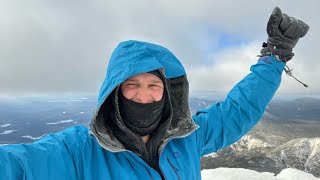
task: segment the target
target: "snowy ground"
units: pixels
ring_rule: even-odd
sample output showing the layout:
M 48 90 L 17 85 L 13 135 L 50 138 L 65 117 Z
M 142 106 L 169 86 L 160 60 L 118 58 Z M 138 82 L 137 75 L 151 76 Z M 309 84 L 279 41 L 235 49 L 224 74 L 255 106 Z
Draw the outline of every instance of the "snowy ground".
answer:
M 281 173 L 276 176 L 272 173 L 266 172 L 260 173 L 256 171 L 246 169 L 236 168 L 216 168 L 218 169 L 214 169 L 202 170 L 201 175 L 202 173 L 202 179 L 205 180 L 258 180 L 320 180 L 320 178 L 317 178 L 312 175 L 302 171 L 290 168 L 282 170 Z

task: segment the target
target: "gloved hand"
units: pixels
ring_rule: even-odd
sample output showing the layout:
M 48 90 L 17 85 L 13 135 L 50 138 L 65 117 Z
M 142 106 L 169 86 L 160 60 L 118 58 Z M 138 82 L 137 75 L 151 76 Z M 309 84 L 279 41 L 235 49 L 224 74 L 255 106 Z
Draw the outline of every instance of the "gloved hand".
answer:
M 304 22 L 281 12 L 280 8 L 275 7 L 269 19 L 267 26 L 267 30 L 268 36 L 267 43 L 263 44 L 261 52 L 262 56 L 266 56 L 275 55 L 277 59 L 282 61 L 286 63 L 288 61 L 295 55 L 292 51 L 299 39 L 300 38 L 305 36 L 309 30 L 309 26 Z

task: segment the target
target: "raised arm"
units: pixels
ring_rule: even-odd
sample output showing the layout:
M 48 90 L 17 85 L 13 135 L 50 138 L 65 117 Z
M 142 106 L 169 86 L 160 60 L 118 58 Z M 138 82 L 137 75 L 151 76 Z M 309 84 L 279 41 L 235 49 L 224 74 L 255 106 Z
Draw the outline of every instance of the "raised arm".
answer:
M 281 75 L 285 65 L 294 55 L 292 51 L 293 48 L 301 37 L 305 36 L 309 28 L 307 24 L 299 20 L 282 13 L 280 9 L 276 7 L 270 17 L 267 25 L 268 41 L 262 45 L 261 56 L 257 64 L 251 67 L 251 73 L 248 75 L 233 88 L 227 96 L 226 101 L 215 104 L 208 108 L 197 112 L 193 117 L 194 121 L 201 127 L 196 132 L 198 145 L 201 155 L 203 155 L 216 151 L 237 141 L 252 128 L 259 120 L 262 116 L 268 103 L 269 103 L 279 86 L 281 79 Z
M 257 123 L 263 114 L 264 110 L 279 86 L 283 69 L 285 64 L 283 62 L 279 62 L 272 56 L 260 58 L 258 63 L 250 68 L 252 72 L 237 84 L 228 94 L 224 102 L 217 103 L 206 109 L 197 112 L 193 117 L 195 121 L 200 127 L 197 133 L 199 146 L 202 147 L 201 154 L 204 155 L 216 151 L 237 141 Z

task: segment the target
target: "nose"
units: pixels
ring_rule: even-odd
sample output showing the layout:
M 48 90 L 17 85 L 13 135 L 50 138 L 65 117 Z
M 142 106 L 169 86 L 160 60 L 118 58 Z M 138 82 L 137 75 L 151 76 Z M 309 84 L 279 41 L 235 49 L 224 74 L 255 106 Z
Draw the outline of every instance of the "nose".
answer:
M 140 89 L 142 90 L 140 90 L 137 92 L 135 101 L 139 103 L 145 104 L 147 103 L 151 103 L 155 101 L 151 94 L 146 90 Z

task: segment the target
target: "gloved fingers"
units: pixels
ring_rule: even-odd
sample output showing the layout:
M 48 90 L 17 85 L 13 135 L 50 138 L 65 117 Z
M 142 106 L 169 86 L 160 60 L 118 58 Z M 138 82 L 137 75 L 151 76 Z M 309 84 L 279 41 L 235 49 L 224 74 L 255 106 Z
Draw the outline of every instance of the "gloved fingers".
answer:
M 271 18 L 271 16 L 274 21 L 274 26 L 278 27 L 282 19 L 282 12 L 280 8 L 279 7 L 275 7 L 272 14 L 271 14 L 270 18 Z
M 284 28 L 284 36 L 293 39 L 297 39 L 306 35 L 309 29 L 309 26 L 302 21 L 294 18 L 292 17 L 290 17 L 291 22 L 290 25 L 286 30 Z
M 281 22 L 282 17 L 282 13 L 279 7 L 275 7 L 271 15 L 270 16 L 267 26 L 267 33 L 272 36 L 274 33 L 278 31 L 279 26 Z
M 283 42 L 285 37 L 276 36 L 274 37 L 270 37 L 267 39 L 267 43 L 275 46 L 283 46 Z
M 288 14 L 283 13 L 282 16 L 281 22 L 279 27 L 280 31 L 281 29 L 283 33 L 284 32 L 288 29 L 292 22 L 290 18 L 292 18 L 287 15 Z
M 302 33 L 301 33 L 300 37 L 304 37 L 307 33 L 309 29 L 309 26 L 307 24 L 300 20 L 297 20 L 297 21 L 299 25 L 302 29 Z
M 298 21 L 294 18 L 290 17 L 291 22 L 288 28 L 287 29 L 283 29 L 284 32 L 284 36 L 291 39 L 298 39 L 300 36 L 302 32 L 302 29 L 297 22 Z
M 308 25 L 302 21 L 295 18 L 289 16 L 281 12 L 280 8 L 275 7 L 269 19 L 267 26 L 268 39 L 267 40 L 267 46 L 263 46 L 263 48 L 261 51 L 262 56 L 273 55 L 285 62 L 289 61 L 295 54 L 291 51 L 295 46 L 300 38 L 306 35 L 309 29 Z

